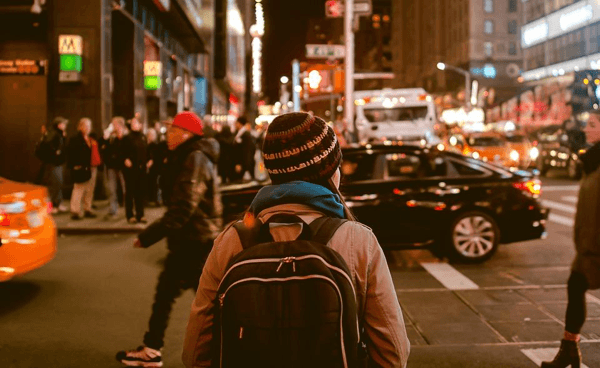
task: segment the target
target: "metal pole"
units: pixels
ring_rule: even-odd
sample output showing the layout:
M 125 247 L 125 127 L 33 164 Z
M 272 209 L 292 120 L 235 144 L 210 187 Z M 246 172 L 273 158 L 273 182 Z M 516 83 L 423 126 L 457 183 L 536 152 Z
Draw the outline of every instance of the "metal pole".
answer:
M 346 122 L 354 134 L 356 139 L 357 135 L 356 123 L 354 119 L 354 101 L 353 97 L 354 87 L 354 35 L 353 29 L 354 7 L 354 0 L 345 0 L 344 26 L 345 44 L 345 101 L 344 112 Z
M 293 112 L 300 112 L 300 93 L 296 90 L 300 85 L 300 64 L 298 60 L 294 59 L 292 63 L 292 83 L 293 105 L 294 103 Z
M 472 106 L 471 103 L 471 77 L 469 72 L 465 72 L 467 73 L 464 73 L 466 80 L 466 92 L 465 90 L 466 96 L 465 95 L 466 106 L 469 111 L 470 110 Z

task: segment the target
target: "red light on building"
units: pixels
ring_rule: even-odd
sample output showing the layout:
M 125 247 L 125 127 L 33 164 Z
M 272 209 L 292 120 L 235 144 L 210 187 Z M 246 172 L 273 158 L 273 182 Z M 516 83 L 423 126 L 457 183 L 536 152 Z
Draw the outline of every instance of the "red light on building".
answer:
M 325 4 L 325 11 L 326 17 L 334 18 L 338 18 L 343 16 L 343 5 L 341 1 L 339 0 L 328 0 Z

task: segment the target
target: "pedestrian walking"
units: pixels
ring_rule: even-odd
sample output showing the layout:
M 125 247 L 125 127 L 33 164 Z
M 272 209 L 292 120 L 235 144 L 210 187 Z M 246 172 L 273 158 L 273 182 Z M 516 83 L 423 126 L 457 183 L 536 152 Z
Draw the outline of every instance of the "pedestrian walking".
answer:
M 123 157 L 122 146 L 123 139 L 125 135 L 125 118 L 118 116 L 112 119 L 108 128 L 104 131 L 103 138 L 100 145 L 100 150 L 105 164 L 106 176 L 106 185 L 108 194 L 109 206 L 108 212 L 105 216 L 105 220 L 111 220 L 116 218 L 119 205 L 118 191 L 119 185 L 125 196 L 125 182 L 123 174 L 124 161 Z
M 73 182 L 73 188 L 70 205 L 71 217 L 74 220 L 78 220 L 84 217 L 92 218 L 96 216 L 91 212 L 91 208 L 82 209 L 86 193 L 90 190 L 92 173 L 91 172 L 91 159 L 92 153 L 89 135 L 91 131 L 91 120 L 88 118 L 81 118 L 78 124 L 78 131 L 76 135 L 70 139 L 67 154 L 67 158 L 68 165 L 71 171 L 71 178 Z
M 406 367 L 410 347 L 399 303 L 383 251 L 372 231 L 355 220 L 339 193 L 341 150 L 333 131 L 323 120 L 306 113 L 289 113 L 275 118 L 267 130 L 263 150 L 265 164 L 273 184 L 259 190 L 243 220 L 232 224 L 218 236 L 204 267 L 186 331 L 183 360 L 186 367 L 360 367 L 358 360 L 370 359 L 370 366 L 385 367 Z M 366 346 L 366 352 L 357 343 L 359 337 Z
M 572 264 L 570 276 L 567 285 L 568 302 L 566 313 L 564 334 L 559 351 L 553 361 L 541 363 L 543 368 L 551 368 L 580 367 L 582 359 L 579 343 L 581 330 L 586 319 L 586 291 L 600 288 L 600 146 L 600 112 L 594 110 L 590 115 L 585 131 L 587 142 L 594 144 L 585 154 L 580 157 L 584 172 L 579 191 L 574 228 L 574 241 L 576 252 L 576 256 Z
M 196 290 L 205 259 L 220 228 L 221 205 L 216 186 L 216 166 L 219 150 L 216 140 L 203 137 L 203 127 L 201 119 L 191 112 L 182 112 L 176 116 L 167 133 L 167 141 L 170 152 L 163 179 L 164 197 L 167 209 L 163 217 L 150 225 L 138 236 L 134 246 L 146 248 L 166 237 L 169 251 L 162 271 L 159 277 L 148 330 L 143 338 L 143 346 L 136 349 L 117 353 L 117 359 L 128 366 L 157 367 L 162 366 L 161 349 L 173 302 L 186 289 Z
M 146 179 L 147 170 L 152 166 L 153 162 L 148 159 L 148 149 L 146 137 L 142 132 L 142 124 L 137 118 L 133 118 L 130 123 L 130 132 L 123 140 L 122 148 L 123 152 L 124 174 L 126 186 L 125 203 L 127 221 L 132 224 L 139 222 L 146 223 L 147 221 L 144 215 L 145 193 L 147 184 Z M 135 214 L 134 211 L 134 203 L 135 205 Z
M 218 173 L 221 179 L 221 183 L 224 184 L 232 182 L 235 176 L 235 164 L 234 141 L 234 136 L 229 125 L 224 125 L 221 130 L 216 136 L 218 142 L 220 147 L 220 152 L 218 164 Z
M 65 134 L 68 120 L 62 117 L 56 117 L 53 121 L 51 126 L 46 130 L 36 148 L 35 155 L 42 161 L 41 176 L 41 182 L 48 188 L 48 192 L 52 203 L 52 213 L 64 212 L 68 209 L 62 205 L 63 166 L 66 161 Z
M 256 150 L 256 143 L 246 118 L 242 116 L 237 119 L 236 123 L 236 133 L 234 142 L 235 156 L 237 159 L 235 169 L 238 180 L 243 180 L 246 174 L 249 173 L 249 178 L 254 179 L 254 175 L 255 159 L 254 155 Z
M 160 141 L 156 129 L 149 129 L 147 133 L 148 147 L 148 156 L 152 163 L 152 164 L 148 171 L 148 198 L 150 204 L 157 206 L 162 202 L 161 193 L 159 186 L 159 178 L 162 172 L 168 149 L 167 145 L 165 141 Z

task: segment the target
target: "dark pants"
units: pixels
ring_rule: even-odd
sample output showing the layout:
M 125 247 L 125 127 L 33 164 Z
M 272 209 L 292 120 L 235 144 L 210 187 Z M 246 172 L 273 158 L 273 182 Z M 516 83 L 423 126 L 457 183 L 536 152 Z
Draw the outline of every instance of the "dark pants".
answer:
M 146 179 L 145 169 L 139 168 L 129 168 L 124 170 L 125 181 L 126 185 L 126 193 L 125 197 L 126 217 L 128 219 L 134 217 L 133 208 L 135 202 L 135 218 L 139 220 L 144 216 L 144 210 Z
M 589 287 L 585 275 L 578 272 L 572 272 L 568 281 L 568 302 L 566 316 L 565 330 L 573 334 L 579 334 L 586 319 L 586 293 Z
M 157 350 L 163 347 L 165 333 L 174 301 L 181 295 L 184 290 L 191 289 L 196 292 L 207 255 L 212 247 L 212 243 L 198 244 L 200 251 L 192 255 L 187 252 L 176 253 L 172 252 L 168 254 L 162 271 L 159 277 L 154 302 L 152 308 L 152 313 L 149 322 L 149 328 L 144 337 L 144 345 Z M 195 245 L 193 241 L 187 241 L 185 246 L 191 246 Z
M 159 170 L 150 169 L 147 177 L 148 179 L 148 198 L 150 202 L 154 202 L 158 203 L 161 200 L 159 191 Z
M 42 168 L 43 172 L 42 178 L 42 182 L 48 189 L 48 193 L 52 203 L 53 207 L 56 208 L 61 204 L 62 200 L 63 170 L 63 165 L 56 165 L 45 163 Z

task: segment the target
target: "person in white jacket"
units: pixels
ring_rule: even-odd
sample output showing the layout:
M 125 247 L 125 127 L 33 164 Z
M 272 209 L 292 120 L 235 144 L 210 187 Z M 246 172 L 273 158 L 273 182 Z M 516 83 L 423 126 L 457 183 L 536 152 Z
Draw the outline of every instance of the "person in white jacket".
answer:
M 341 150 L 334 132 L 322 119 L 306 113 L 290 113 L 278 117 L 269 126 L 263 147 L 264 163 L 274 185 L 267 186 L 259 191 L 245 217 L 247 223 L 257 219 L 265 223 L 270 217 L 280 214 L 290 214 L 298 216 L 307 224 L 322 216 L 350 219 L 335 232 L 328 245 L 342 256 L 348 265 L 357 294 L 357 305 L 359 321 L 364 328 L 363 340 L 366 344 L 371 366 L 391 368 L 406 367 L 410 348 L 402 313 L 384 254 L 373 232 L 367 227 L 355 221 L 339 193 Z M 232 258 L 243 250 L 237 231 L 230 226 L 217 237 L 205 265 L 195 299 L 192 305 L 184 343 L 183 360 L 186 367 L 211 367 L 211 346 L 213 322 L 213 313 L 218 287 Z M 295 223 L 271 228 L 271 234 L 275 241 L 287 241 L 296 239 L 301 230 Z

